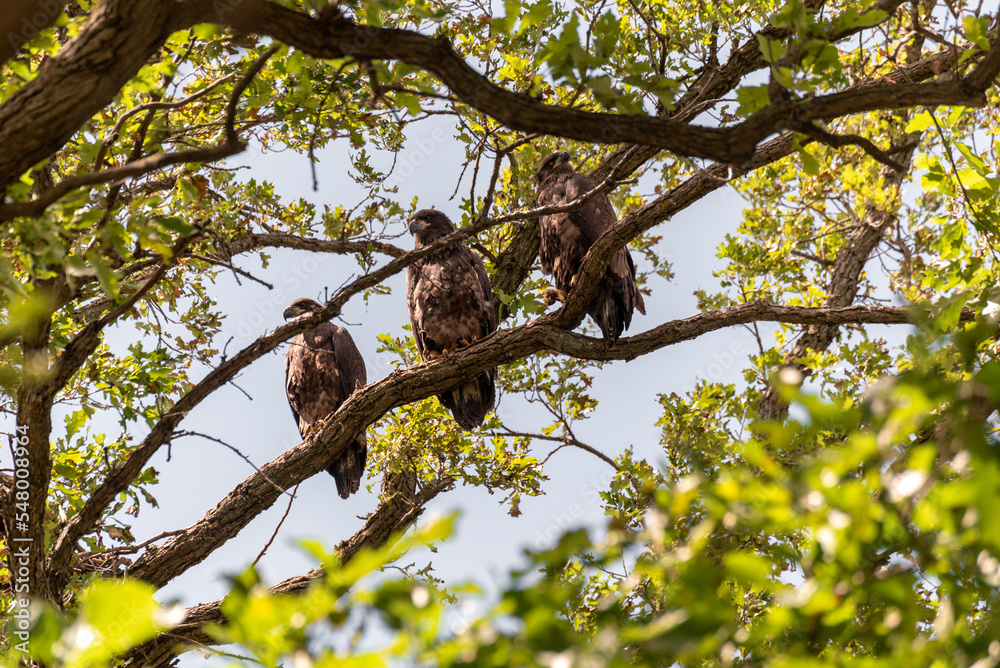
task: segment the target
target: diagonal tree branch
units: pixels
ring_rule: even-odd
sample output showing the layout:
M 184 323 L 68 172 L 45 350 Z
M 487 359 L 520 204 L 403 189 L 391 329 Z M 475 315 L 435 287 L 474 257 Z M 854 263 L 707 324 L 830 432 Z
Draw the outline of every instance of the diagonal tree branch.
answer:
M 406 499 L 395 496 L 382 502 L 376 510 L 366 521 L 364 527 L 349 539 L 341 542 L 334 550 L 344 564 L 361 550 L 379 547 L 414 523 L 428 503 L 439 494 L 448 490 L 454 482 L 450 476 L 444 476 L 424 487 L 415 497 Z M 225 623 L 221 610 L 221 599 L 192 607 L 187 610 L 184 623 L 152 641 L 132 650 L 127 657 L 140 658 L 142 665 L 160 666 L 168 662 L 174 655 L 178 645 L 191 644 L 202 646 L 217 644 L 215 640 L 201 629 L 208 623 Z M 303 591 L 313 583 L 324 577 L 325 569 L 317 568 L 304 575 L 287 579 L 271 587 L 271 593 L 291 593 Z

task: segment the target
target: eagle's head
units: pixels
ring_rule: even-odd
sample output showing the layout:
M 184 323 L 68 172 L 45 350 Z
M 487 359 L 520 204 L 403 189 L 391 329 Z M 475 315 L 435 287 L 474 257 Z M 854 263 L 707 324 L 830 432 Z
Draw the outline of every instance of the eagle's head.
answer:
M 446 215 L 435 209 L 431 208 L 418 211 L 408 219 L 408 230 L 413 234 L 420 245 L 427 244 L 454 231 L 454 227 Z
M 307 298 L 299 298 L 294 301 L 283 311 L 283 316 L 286 321 L 303 315 L 307 315 L 322 310 L 323 306 L 314 300 Z
M 532 176 L 539 184 L 551 176 L 563 172 L 572 172 L 574 168 L 569 164 L 570 158 L 570 154 L 565 151 L 553 153 L 544 158 L 536 172 Z

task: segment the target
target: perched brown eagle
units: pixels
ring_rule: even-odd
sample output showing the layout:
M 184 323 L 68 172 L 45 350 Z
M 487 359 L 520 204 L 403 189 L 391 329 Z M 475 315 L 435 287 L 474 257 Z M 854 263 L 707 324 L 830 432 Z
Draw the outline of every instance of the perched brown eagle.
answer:
M 288 400 L 300 434 L 303 439 L 343 403 L 356 388 L 366 384 L 367 376 L 364 361 L 347 329 L 329 322 L 323 322 L 293 338 L 286 356 L 285 386 Z M 334 477 L 339 495 L 344 499 L 358 490 L 367 459 L 366 435 L 363 431 L 327 470 Z M 322 305 L 312 299 L 301 298 L 295 300 L 284 310 L 283 315 L 286 320 L 322 310 Z
M 478 255 L 460 242 L 445 247 L 409 266 L 407 276 L 407 301 L 412 328 L 418 350 L 425 362 L 460 347 L 464 347 L 496 330 L 496 322 L 492 291 L 483 261 Z M 486 414 L 493 408 L 495 397 L 495 369 L 480 374 L 466 383 L 443 393 L 437 398 L 450 410 L 456 422 L 466 431 L 481 426 Z M 414 214 L 408 221 L 410 232 L 415 235 L 415 249 L 419 249 L 454 231 L 454 227 L 444 214 L 434 209 L 424 209 Z
M 583 259 L 594 242 L 618 220 L 609 199 L 603 194 L 598 194 L 573 211 L 540 216 L 541 240 L 539 255 L 543 272 L 554 277 L 557 289 L 546 291 L 546 301 L 550 304 L 557 299 L 564 301 L 569 290 L 573 287 Z M 622 247 L 612 256 L 600 285 L 597 297 L 587 310 L 601 330 L 604 340 L 611 345 L 631 323 L 633 309 L 645 315 L 644 302 L 635 282 L 635 268 L 628 249 Z M 566 151 L 548 155 L 533 176 L 538 183 L 538 204 L 542 206 L 566 206 L 596 186 L 591 180 L 575 171 L 569 163 L 570 155 Z

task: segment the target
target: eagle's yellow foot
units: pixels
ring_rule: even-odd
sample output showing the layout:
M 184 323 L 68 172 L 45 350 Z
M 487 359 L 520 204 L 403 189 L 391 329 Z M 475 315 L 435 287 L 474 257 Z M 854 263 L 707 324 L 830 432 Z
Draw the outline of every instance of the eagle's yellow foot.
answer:
M 469 347 L 473 343 L 475 339 L 462 338 L 460 341 L 460 346 L 456 346 L 458 347 L 463 348 Z
M 571 289 L 575 288 L 576 282 L 577 284 L 578 274 L 574 274 L 571 279 L 570 282 L 570 289 Z
M 440 359 L 444 356 L 441 352 L 433 351 L 427 351 L 426 355 L 428 360 L 435 360 Z
M 548 288 L 543 293 L 543 300 L 547 306 L 550 306 L 557 302 L 565 302 L 567 298 L 567 293 L 556 288 Z
M 325 424 L 325 419 L 321 419 L 311 424 L 307 425 L 306 430 L 305 437 L 308 437 L 319 431 Z

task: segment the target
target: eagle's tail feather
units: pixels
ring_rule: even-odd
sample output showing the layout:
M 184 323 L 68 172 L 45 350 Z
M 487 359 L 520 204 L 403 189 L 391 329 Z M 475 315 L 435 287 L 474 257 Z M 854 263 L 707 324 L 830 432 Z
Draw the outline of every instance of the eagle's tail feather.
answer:
M 450 410 L 457 424 L 466 431 L 470 431 L 480 426 L 483 422 L 487 413 L 494 407 L 495 397 L 495 386 L 492 372 L 483 372 L 473 381 L 442 394 L 439 398 L 444 406 Z
M 645 306 L 637 287 L 630 277 L 616 277 L 613 281 L 607 296 L 595 311 L 590 314 L 601 329 L 604 340 L 610 345 L 614 345 L 617 340 L 631 324 L 633 312 L 637 309 L 641 314 L 645 315 Z
M 327 469 L 328 473 L 334 477 L 339 496 L 345 499 L 359 490 L 367 458 L 367 443 L 363 440 L 351 444 L 340 457 Z
M 612 289 L 605 299 L 600 303 L 597 309 L 590 314 L 601 330 L 603 338 L 608 345 L 613 345 L 630 323 L 631 317 L 631 311 L 626 307 L 624 298 L 617 289 Z

